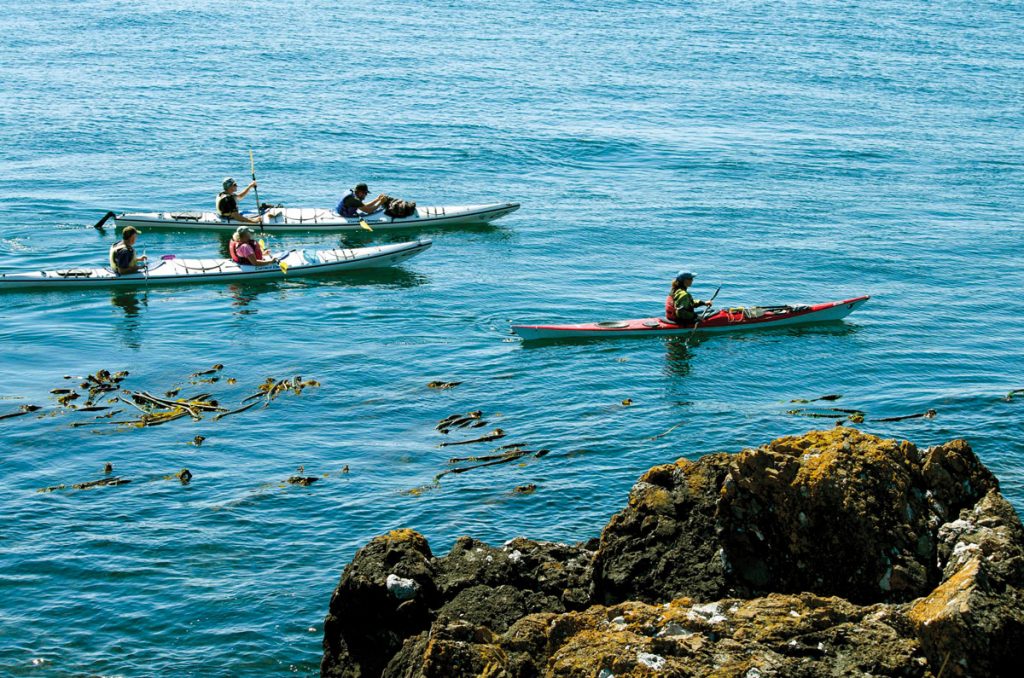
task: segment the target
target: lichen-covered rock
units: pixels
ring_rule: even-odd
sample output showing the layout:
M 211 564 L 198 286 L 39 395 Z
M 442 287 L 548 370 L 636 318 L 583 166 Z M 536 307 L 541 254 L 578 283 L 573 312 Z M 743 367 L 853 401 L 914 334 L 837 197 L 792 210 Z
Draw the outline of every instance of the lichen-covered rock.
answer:
M 321 675 L 336 677 L 380 676 L 393 657 L 400 667 L 405 660 L 395 656 L 404 646 L 420 648 L 418 644 L 432 638 L 432 625 L 453 631 L 448 635 L 441 633 L 430 647 L 436 662 L 438 657 L 456 660 L 441 649 L 465 637 L 467 627 L 501 633 L 523 616 L 539 612 L 561 612 L 588 606 L 593 551 L 585 547 L 517 539 L 497 548 L 467 537 L 459 538 L 448 555 L 435 559 L 424 536 L 410 530 L 397 530 L 374 539 L 354 556 L 334 593 L 324 627 L 324 654 L 321 664 Z
M 595 565 L 598 598 L 607 604 L 630 598 L 654 602 L 684 595 L 708 601 L 726 595 L 754 596 L 774 592 L 812 592 L 843 597 L 855 602 L 906 601 L 927 593 L 941 578 L 936 565 L 936 532 L 944 517 L 972 504 L 998 484 L 965 443 L 959 440 L 927 451 L 923 458 L 912 443 L 880 439 L 850 428 L 838 428 L 778 439 L 765 446 L 731 455 L 719 454 L 651 469 L 632 490 L 629 506 L 613 518 L 604 531 Z
M 732 455 L 712 454 L 693 462 L 682 459 L 673 464 L 657 466 L 646 472 L 631 490 L 627 508 L 614 516 L 603 531 L 594 565 L 595 601 L 608 604 L 631 599 L 652 602 L 687 596 L 703 600 L 713 600 L 729 593 L 729 577 L 721 546 L 717 540 L 717 506 L 722 485 L 731 467 Z
M 933 592 L 911 604 L 908 615 L 915 625 L 924 648 L 930 656 L 946 665 L 944 676 L 974 676 L 1019 675 L 1024 654 L 1024 530 L 1012 507 L 995 491 L 988 493 L 974 508 L 962 510 L 957 520 L 943 525 L 940 531 L 939 558 L 944 567 L 943 581 Z
M 434 558 L 424 538 L 412 531 L 398 531 L 375 539 L 354 557 L 334 595 L 325 627 L 323 675 L 417 678 L 483 676 L 493 678 L 667 676 L 939 676 L 1017 675 L 1024 656 L 1024 529 L 1012 507 L 999 495 L 997 481 L 962 440 L 920 451 L 910 443 L 884 440 L 842 427 L 776 440 L 763 447 L 653 467 L 633 486 L 627 507 L 611 519 L 597 543 L 571 546 L 518 539 L 496 548 L 463 536 L 445 557 Z
M 917 642 L 899 628 L 902 621 L 887 605 L 858 606 L 837 598 L 826 599 L 803 593 L 799 596 L 773 595 L 752 600 L 726 599 L 705 605 L 683 598 L 666 605 L 623 603 L 612 607 L 595 606 L 581 612 L 526 616 L 505 633 L 497 636 L 472 625 L 436 624 L 431 631 L 405 646 L 384 675 L 407 678 L 423 678 L 484 675 L 589 678 L 600 676 L 630 677 L 769 676 L 805 677 L 865 675 L 934 676 Z

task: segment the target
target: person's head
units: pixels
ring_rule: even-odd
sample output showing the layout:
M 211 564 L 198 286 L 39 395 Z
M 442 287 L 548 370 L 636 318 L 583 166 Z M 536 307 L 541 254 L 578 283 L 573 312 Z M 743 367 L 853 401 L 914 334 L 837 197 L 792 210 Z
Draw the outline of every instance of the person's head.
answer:
M 366 183 L 359 183 L 354 187 L 353 192 L 356 197 L 361 200 L 365 198 L 368 195 L 369 191 L 368 187 Z
M 123 229 L 122 234 L 122 239 L 125 244 L 130 246 L 133 245 L 139 232 L 134 226 L 128 226 Z
M 245 226 L 242 226 L 237 228 L 234 234 L 235 239 L 240 242 L 247 242 L 252 239 L 253 231 L 249 228 Z
M 684 270 L 678 272 L 673 281 L 673 289 L 686 289 L 692 284 L 694 277 L 694 273 Z
M 233 178 L 227 176 L 222 183 L 223 191 L 227 193 L 233 193 L 237 188 L 237 184 Z

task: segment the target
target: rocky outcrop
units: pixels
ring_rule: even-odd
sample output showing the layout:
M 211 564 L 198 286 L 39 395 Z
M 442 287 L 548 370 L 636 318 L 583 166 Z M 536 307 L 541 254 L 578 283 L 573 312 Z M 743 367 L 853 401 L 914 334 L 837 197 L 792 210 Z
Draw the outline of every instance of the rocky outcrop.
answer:
M 999 495 L 997 481 L 962 440 L 919 451 L 912 443 L 880 439 L 846 427 L 775 440 L 762 447 L 654 467 L 633 486 L 627 507 L 611 519 L 596 542 L 571 546 L 516 539 L 497 549 L 463 536 L 446 557 L 434 557 L 422 535 L 404 529 L 376 538 L 355 555 L 333 596 L 325 626 L 323 676 L 587 676 L 935 676 L 1016 675 L 1016 663 L 1024 657 L 1024 529 L 1012 507 Z

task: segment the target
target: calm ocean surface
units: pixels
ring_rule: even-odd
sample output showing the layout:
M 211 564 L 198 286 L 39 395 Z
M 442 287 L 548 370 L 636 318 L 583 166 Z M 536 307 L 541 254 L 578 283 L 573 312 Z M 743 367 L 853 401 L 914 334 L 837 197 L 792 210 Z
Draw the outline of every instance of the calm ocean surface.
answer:
M 0 415 L 27 404 L 45 405 L 37 414 L 0 421 L 0 673 L 7 675 L 263 675 L 316 673 L 328 598 L 345 563 L 372 536 L 403 525 L 422 531 L 440 554 L 462 533 L 499 543 L 517 535 L 568 542 L 596 536 L 640 473 L 656 463 L 749 446 L 834 422 L 788 415 L 789 400 L 841 393 L 837 406 L 867 411 L 863 430 L 929 445 L 964 436 L 993 471 L 1018 510 L 1024 509 L 1024 398 L 1002 399 L 1024 385 L 1024 159 L 1024 10 L 1018 2 L 679 2 L 384 2 L 229 3 L 0 1 L 0 271 L 101 264 L 115 235 L 91 227 L 106 210 L 210 209 L 224 175 L 246 184 L 252 147 L 263 200 L 293 206 L 331 206 L 354 182 L 429 205 L 519 200 L 523 209 L 487 228 L 350 237 L 352 244 L 432 236 L 434 248 L 395 270 L 306 282 L 165 288 L 134 292 L 17 293 L 0 296 Z M 659 314 L 671 275 L 684 266 L 697 271 L 698 298 L 722 285 L 718 305 L 827 301 L 870 293 L 870 304 L 840 325 L 684 342 L 658 339 L 524 346 L 509 336 L 510 322 L 598 320 Z M 132 372 L 124 387 L 160 393 L 179 384 L 235 404 L 268 376 L 316 378 L 323 385 L 215 423 L 184 420 L 153 428 L 71 427 L 93 414 L 55 414 L 54 389 L 103 368 Z M 551 450 L 548 456 L 432 480 L 453 456 L 493 453 L 490 444 L 440 448 L 439 418 L 482 409 L 489 426 L 449 435 L 457 440 L 502 427 L 508 441 Z M 216 234 L 152 232 L 139 240 L 147 254 L 214 255 L 224 246 Z M 43 494 L 39 488 L 100 478 L 105 461 L 131 485 Z M 342 236 L 307 234 L 269 239 L 276 248 L 338 246 Z M 224 363 L 219 383 L 189 386 L 188 374 Z M 308 488 L 282 484 L 299 468 L 323 479 Z M 934 408 L 935 419 L 871 422 Z M 189 486 L 162 479 L 185 466 L 195 475 Z M 448 392 L 427 389 L 432 380 L 464 382 Z M 525 483 L 538 486 L 530 496 L 510 492 Z

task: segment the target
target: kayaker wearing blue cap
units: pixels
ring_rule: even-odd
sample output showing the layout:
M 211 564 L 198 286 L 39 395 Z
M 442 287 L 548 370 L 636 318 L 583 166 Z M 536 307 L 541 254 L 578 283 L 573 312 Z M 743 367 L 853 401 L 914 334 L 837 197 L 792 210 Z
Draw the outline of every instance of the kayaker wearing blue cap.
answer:
M 711 307 L 711 301 L 695 300 L 687 289 L 693 283 L 694 274 L 688 271 L 680 271 L 673 280 L 670 293 L 666 299 L 665 314 L 667 320 L 680 325 L 689 325 L 694 323 L 696 319 L 695 308 L 702 306 Z
M 348 218 L 352 218 L 360 216 L 360 211 L 366 214 L 370 214 L 381 208 L 384 201 L 387 197 L 386 194 L 381 194 L 368 204 L 363 202 L 368 194 L 368 186 L 364 183 L 358 183 L 354 188 L 346 192 L 336 206 L 336 212 L 341 216 Z
M 243 216 L 239 211 L 237 203 L 237 199 L 244 199 L 251 189 L 257 186 L 255 179 L 242 192 L 235 195 L 237 188 L 237 184 L 233 178 L 228 177 L 223 180 L 222 185 L 223 191 L 217 196 L 216 203 L 216 208 L 220 216 L 242 222 L 246 223 L 257 224 L 261 223 L 259 219 L 254 219 Z

